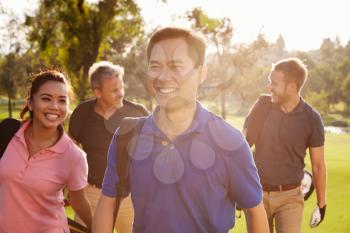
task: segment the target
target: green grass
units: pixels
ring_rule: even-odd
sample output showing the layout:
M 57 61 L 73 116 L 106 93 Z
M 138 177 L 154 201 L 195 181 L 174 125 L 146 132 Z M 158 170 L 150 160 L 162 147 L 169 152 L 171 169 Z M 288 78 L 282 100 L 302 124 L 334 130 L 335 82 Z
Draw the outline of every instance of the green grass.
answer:
M 9 117 L 8 110 L 8 106 L 4 104 L 0 104 L 0 121 L 5 118 Z M 15 118 L 19 118 L 19 114 L 21 107 L 22 106 L 16 106 L 13 110 L 12 115 L 13 113 L 12 117 Z

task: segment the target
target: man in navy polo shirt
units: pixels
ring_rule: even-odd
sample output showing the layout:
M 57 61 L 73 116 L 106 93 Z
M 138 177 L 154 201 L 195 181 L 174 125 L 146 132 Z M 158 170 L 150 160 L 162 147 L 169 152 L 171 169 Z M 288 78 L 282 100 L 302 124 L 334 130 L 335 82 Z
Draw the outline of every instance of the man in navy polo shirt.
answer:
M 152 233 L 190 233 L 207 232 L 226 233 L 235 225 L 235 210 L 237 205 L 245 209 L 248 232 L 268 233 L 268 224 L 262 201 L 262 191 L 256 168 L 248 145 L 240 132 L 209 111 L 197 101 L 197 93 L 199 85 L 203 82 L 206 76 L 206 68 L 204 64 L 205 50 L 205 43 L 202 37 L 192 31 L 180 28 L 168 27 L 157 30 L 152 36 L 147 50 L 148 62 L 148 77 L 149 85 L 155 96 L 158 106 L 146 120 L 142 129 L 132 158 L 130 170 L 130 189 L 135 212 L 135 217 L 133 225 L 133 232 Z M 110 145 L 108 157 L 108 164 L 103 183 L 102 192 L 95 214 L 93 225 L 93 232 L 100 233 L 111 232 L 113 223 L 113 212 L 115 204 L 116 186 L 119 179 L 116 170 L 116 143 L 115 138 Z M 118 129 L 114 136 L 118 135 Z
M 119 126 L 123 118 L 128 117 L 139 117 L 148 115 L 147 110 L 140 104 L 125 100 L 124 80 L 124 68 L 120 66 L 107 61 L 100 61 L 93 64 L 89 70 L 89 77 L 91 89 L 94 97 L 79 104 L 73 112 L 70 119 L 69 126 L 69 134 L 74 140 L 86 152 L 88 165 L 89 169 L 88 174 L 88 181 L 89 185 L 84 189 L 93 212 L 96 208 L 97 202 L 100 195 L 104 174 L 107 164 L 107 154 L 110 142 L 113 136 L 115 131 Z M 133 220 L 134 216 L 132 203 L 130 195 L 122 201 L 118 217 L 116 221 L 115 228 L 119 233 L 131 233 Z M 76 220 L 82 223 L 76 214 L 75 216 Z
M 324 131 L 320 114 L 304 101 L 300 94 L 307 77 L 307 68 L 298 58 L 288 58 L 273 64 L 269 79 L 269 89 L 272 96 L 262 96 L 252 108 L 245 121 L 244 132 L 251 144 L 255 145 L 254 157 L 259 173 L 264 192 L 264 204 L 272 233 L 275 227 L 277 233 L 300 233 L 303 213 L 304 201 L 300 185 L 304 174 L 304 160 L 307 148 L 309 149 L 312 167 L 313 179 L 317 196 L 317 205 L 313 213 L 310 223 L 310 227 L 315 227 L 323 220 L 326 207 L 326 167 L 324 157 Z M 262 119 L 264 114 L 266 119 L 260 127 L 256 127 L 257 123 Z M 259 134 L 253 143 L 249 139 L 254 133 Z M 256 132 L 258 128 L 262 128 L 260 132 Z

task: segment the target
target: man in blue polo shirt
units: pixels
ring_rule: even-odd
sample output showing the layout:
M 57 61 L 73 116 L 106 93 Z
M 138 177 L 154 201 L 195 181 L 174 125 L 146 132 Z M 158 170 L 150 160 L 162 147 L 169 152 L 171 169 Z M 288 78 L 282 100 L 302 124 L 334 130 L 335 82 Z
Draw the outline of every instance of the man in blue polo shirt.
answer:
M 204 64 L 205 50 L 205 42 L 201 36 L 189 30 L 172 27 L 158 29 L 152 36 L 147 50 L 148 62 L 148 77 L 149 85 L 155 96 L 157 103 L 157 107 L 145 121 L 132 157 L 130 169 L 130 189 L 135 212 L 135 217 L 133 225 L 133 232 L 152 233 L 190 233 L 207 232 L 226 233 L 235 225 L 235 210 L 237 205 L 245 210 L 248 232 L 255 233 L 268 233 L 268 224 L 262 201 L 262 191 L 256 168 L 248 145 L 240 132 L 202 106 L 197 100 L 197 93 L 199 85 L 203 82 L 206 76 L 206 68 Z M 93 232 L 100 233 L 111 232 L 113 224 L 113 212 L 115 204 L 116 188 L 119 178 L 116 171 L 116 140 L 117 131 L 109 148 L 108 163 L 103 183 L 102 192 L 95 214 L 93 224 Z

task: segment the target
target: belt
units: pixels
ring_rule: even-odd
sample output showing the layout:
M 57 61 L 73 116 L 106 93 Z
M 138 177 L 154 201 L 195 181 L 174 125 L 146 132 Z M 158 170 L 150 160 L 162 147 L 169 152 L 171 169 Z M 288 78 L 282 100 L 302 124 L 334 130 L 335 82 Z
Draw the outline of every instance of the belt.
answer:
M 299 184 L 290 184 L 280 185 L 276 185 L 262 184 L 262 186 L 263 190 L 268 192 L 279 191 L 285 191 L 293 189 L 298 187 L 299 186 L 301 185 Z

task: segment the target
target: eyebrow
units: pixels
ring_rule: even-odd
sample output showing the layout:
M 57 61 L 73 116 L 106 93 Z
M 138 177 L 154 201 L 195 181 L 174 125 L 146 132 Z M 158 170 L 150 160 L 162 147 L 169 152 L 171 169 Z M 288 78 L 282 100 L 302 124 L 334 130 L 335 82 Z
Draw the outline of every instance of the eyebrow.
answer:
M 167 63 L 172 64 L 180 64 L 184 63 L 183 60 L 177 59 L 175 60 L 170 61 Z
M 40 93 L 40 97 L 46 97 L 44 96 L 50 97 L 54 97 L 50 94 L 46 93 L 42 93 L 41 95 Z M 66 99 L 69 97 L 65 96 L 59 96 L 59 98 L 63 98 Z
M 168 61 L 167 64 L 180 64 L 184 63 L 183 60 L 179 59 L 175 59 L 175 60 Z M 150 60 L 149 64 L 160 64 L 162 63 L 156 60 Z

